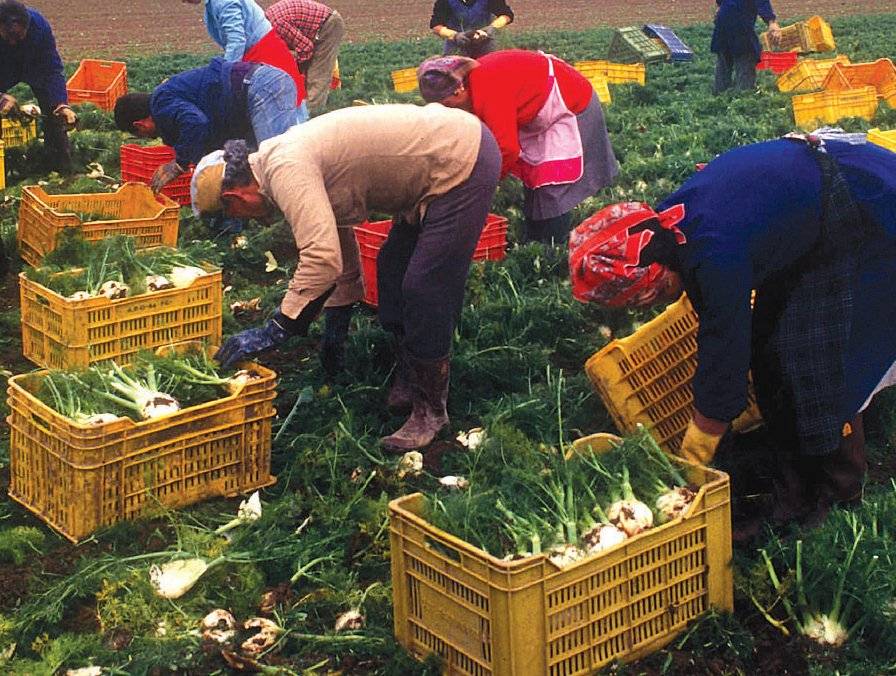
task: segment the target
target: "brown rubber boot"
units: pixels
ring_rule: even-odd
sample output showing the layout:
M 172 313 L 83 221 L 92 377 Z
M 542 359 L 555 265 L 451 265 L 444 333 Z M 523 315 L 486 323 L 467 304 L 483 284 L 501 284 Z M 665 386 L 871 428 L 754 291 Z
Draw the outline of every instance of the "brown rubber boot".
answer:
M 399 346 L 397 353 L 392 383 L 389 390 L 387 398 L 387 407 L 392 411 L 396 413 L 409 413 L 412 408 L 413 395 L 409 375 L 409 369 L 403 348 Z
M 393 434 L 380 440 L 387 451 L 399 453 L 425 447 L 431 443 L 436 436 L 449 422 L 446 407 L 450 369 L 448 357 L 434 360 L 421 360 L 406 354 L 405 358 L 407 363 L 412 397 L 412 413 L 403 426 Z
M 862 413 L 845 425 L 841 444 L 835 452 L 828 456 L 822 458 L 820 482 L 820 500 L 831 505 L 856 502 L 862 498 L 864 480 L 868 465 L 865 450 L 865 440 Z

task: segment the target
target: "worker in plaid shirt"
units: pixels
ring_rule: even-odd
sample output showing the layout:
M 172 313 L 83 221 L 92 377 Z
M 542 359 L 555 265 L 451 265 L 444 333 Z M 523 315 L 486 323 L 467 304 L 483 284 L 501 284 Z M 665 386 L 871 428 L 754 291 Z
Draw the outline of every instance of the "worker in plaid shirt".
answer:
M 332 75 L 338 54 L 338 50 L 344 34 L 344 22 L 338 11 L 314 0 L 278 0 L 266 10 L 266 16 L 277 32 L 293 52 L 300 70 L 305 74 L 309 109 L 312 114 L 322 112 L 326 104 Z

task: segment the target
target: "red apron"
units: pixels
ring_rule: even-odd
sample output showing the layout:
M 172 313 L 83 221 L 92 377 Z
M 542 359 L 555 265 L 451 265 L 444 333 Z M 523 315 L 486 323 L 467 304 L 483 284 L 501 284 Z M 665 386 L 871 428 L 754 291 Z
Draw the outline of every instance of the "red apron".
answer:
M 248 62 L 261 63 L 279 68 L 288 74 L 295 81 L 297 92 L 297 108 L 306 98 L 306 91 L 304 81 L 304 77 L 299 71 L 294 58 L 286 44 L 278 34 L 273 29 L 245 52 L 242 60 Z
M 544 186 L 573 183 L 582 177 L 584 168 L 582 142 L 576 115 L 569 110 L 564 101 L 555 76 L 552 56 L 544 55 L 548 62 L 548 81 L 550 89 L 546 102 L 532 121 L 519 127 L 518 135 L 521 149 L 519 163 L 519 176 L 526 187 L 533 189 Z

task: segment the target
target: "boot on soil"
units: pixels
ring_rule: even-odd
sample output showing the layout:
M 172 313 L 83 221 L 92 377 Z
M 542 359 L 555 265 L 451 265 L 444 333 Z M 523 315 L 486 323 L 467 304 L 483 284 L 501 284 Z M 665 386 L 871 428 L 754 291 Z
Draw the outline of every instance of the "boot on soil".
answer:
M 773 482 L 774 507 L 772 513 L 772 520 L 777 524 L 782 525 L 805 520 L 816 510 L 818 502 L 818 470 L 819 458 L 803 456 L 797 452 L 781 451 L 777 459 L 777 470 Z
M 408 369 L 412 406 L 411 415 L 401 428 L 391 435 L 383 438 L 381 442 L 388 452 L 402 453 L 428 446 L 449 422 L 446 407 L 450 370 L 449 357 L 432 360 L 422 360 L 405 353 L 405 359 Z
M 865 477 L 868 466 L 865 448 L 865 441 L 862 414 L 859 414 L 856 418 L 845 425 L 840 445 L 834 452 L 827 456 L 820 458 L 818 478 L 818 500 L 816 508 L 804 521 L 804 525 L 815 527 L 825 520 L 831 509 L 837 505 L 854 505 L 861 501 L 863 493 Z
M 403 346 L 399 345 L 396 352 L 396 361 L 393 376 L 393 380 L 389 390 L 386 403 L 390 411 L 399 414 L 407 414 L 411 412 L 413 399 L 413 393 L 410 381 L 409 368 Z

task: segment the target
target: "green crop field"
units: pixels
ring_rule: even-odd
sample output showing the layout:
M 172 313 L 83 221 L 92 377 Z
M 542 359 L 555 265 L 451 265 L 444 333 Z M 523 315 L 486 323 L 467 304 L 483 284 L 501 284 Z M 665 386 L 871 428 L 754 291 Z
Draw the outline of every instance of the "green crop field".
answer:
M 273 674 L 438 674 L 439 661 L 415 662 L 393 640 L 387 504 L 391 499 L 419 490 L 436 491 L 438 477 L 462 473 L 468 460 L 453 434 L 478 426 L 491 431 L 501 454 L 566 443 L 582 435 L 613 430 L 611 419 L 582 371 L 585 360 L 614 336 L 625 336 L 658 312 L 605 311 L 572 300 L 565 251 L 515 243 L 523 191 L 511 180 L 500 186 L 491 211 L 509 217 L 511 248 L 505 261 L 473 265 L 464 310 L 455 335 L 449 408 L 452 434 L 435 444 L 422 474 L 401 476 L 396 458 L 382 454 L 377 440 L 402 422 L 384 411 L 385 388 L 391 370 L 388 341 L 369 308 L 356 313 L 349 341 L 346 373 L 327 385 L 315 353 L 320 327 L 260 361 L 279 373 L 272 465 L 278 483 L 262 492 L 262 518 L 217 535 L 215 530 L 234 516 L 240 500 L 211 500 L 182 510 L 151 509 L 144 519 L 115 525 L 74 546 L 9 499 L 0 500 L 0 672 L 54 676 L 79 667 L 100 666 L 103 674 L 230 674 L 220 645 L 202 639 L 199 621 L 217 607 L 230 611 L 239 622 L 263 613 L 281 628 L 274 645 L 243 669 Z M 866 498 L 853 512 L 836 512 L 815 531 L 767 531 L 751 545 L 735 549 L 735 613 L 709 615 L 683 632 L 671 645 L 638 663 L 606 667 L 613 674 L 896 674 L 896 539 L 889 540 L 896 514 L 896 489 L 889 478 L 896 473 L 896 396 L 883 396 L 876 403 L 867 421 L 872 466 Z M 646 86 L 614 85 L 606 120 L 622 170 L 618 182 L 577 207 L 574 223 L 611 201 L 636 200 L 656 203 L 703 163 L 732 147 L 778 136 L 794 129 L 790 95 L 779 93 L 772 74 L 760 72 L 758 94 L 711 96 L 710 26 L 695 26 L 678 33 L 698 53 L 693 63 L 648 65 Z M 111 181 L 89 177 L 90 170 L 117 179 L 119 147 L 127 138 L 115 130 L 109 114 L 82 107 L 80 129 L 71 135 L 78 175 L 67 179 L 44 170 L 40 144 L 6 150 L 7 187 L 0 202 L 0 234 L 10 258 L 10 270 L 0 287 L 0 364 L 4 378 L 34 368 L 21 357 L 15 236 L 20 187 L 40 183 L 51 193 L 105 191 Z M 291 231 L 281 223 L 249 227 L 243 247 L 217 239 L 212 261 L 225 269 L 224 335 L 261 323 L 277 305 L 297 260 Z M 343 86 L 330 97 L 331 109 L 365 102 L 420 102 L 416 95 L 392 92 L 390 70 L 414 66 L 430 52 L 434 42 L 404 41 L 345 45 L 339 56 Z M 822 646 L 798 635 L 784 605 L 795 583 L 797 549 L 809 594 L 832 600 L 842 590 L 844 622 L 859 623 L 842 647 Z M 833 19 L 838 51 L 856 62 L 896 56 L 896 14 Z M 610 30 L 516 34 L 514 46 L 543 49 L 570 61 L 604 57 L 611 37 Z M 150 583 L 149 568 L 181 556 L 219 562 L 177 601 L 157 597 Z M 148 90 L 173 73 L 202 64 L 202 55 L 171 55 L 128 59 L 130 91 Z M 896 112 L 883 102 L 873 122 L 849 118 L 840 124 L 850 131 L 896 128 Z M 181 242 L 215 237 L 184 208 L 181 212 Z M 5 492 L 9 479 L 9 431 L 0 438 L 0 481 Z M 336 631 L 337 618 L 354 609 L 364 617 L 360 627 Z M 260 311 L 231 312 L 231 304 L 258 298 Z M 859 542 L 852 560 L 841 554 L 844 543 Z M 769 565 L 780 575 L 781 591 L 770 582 Z

